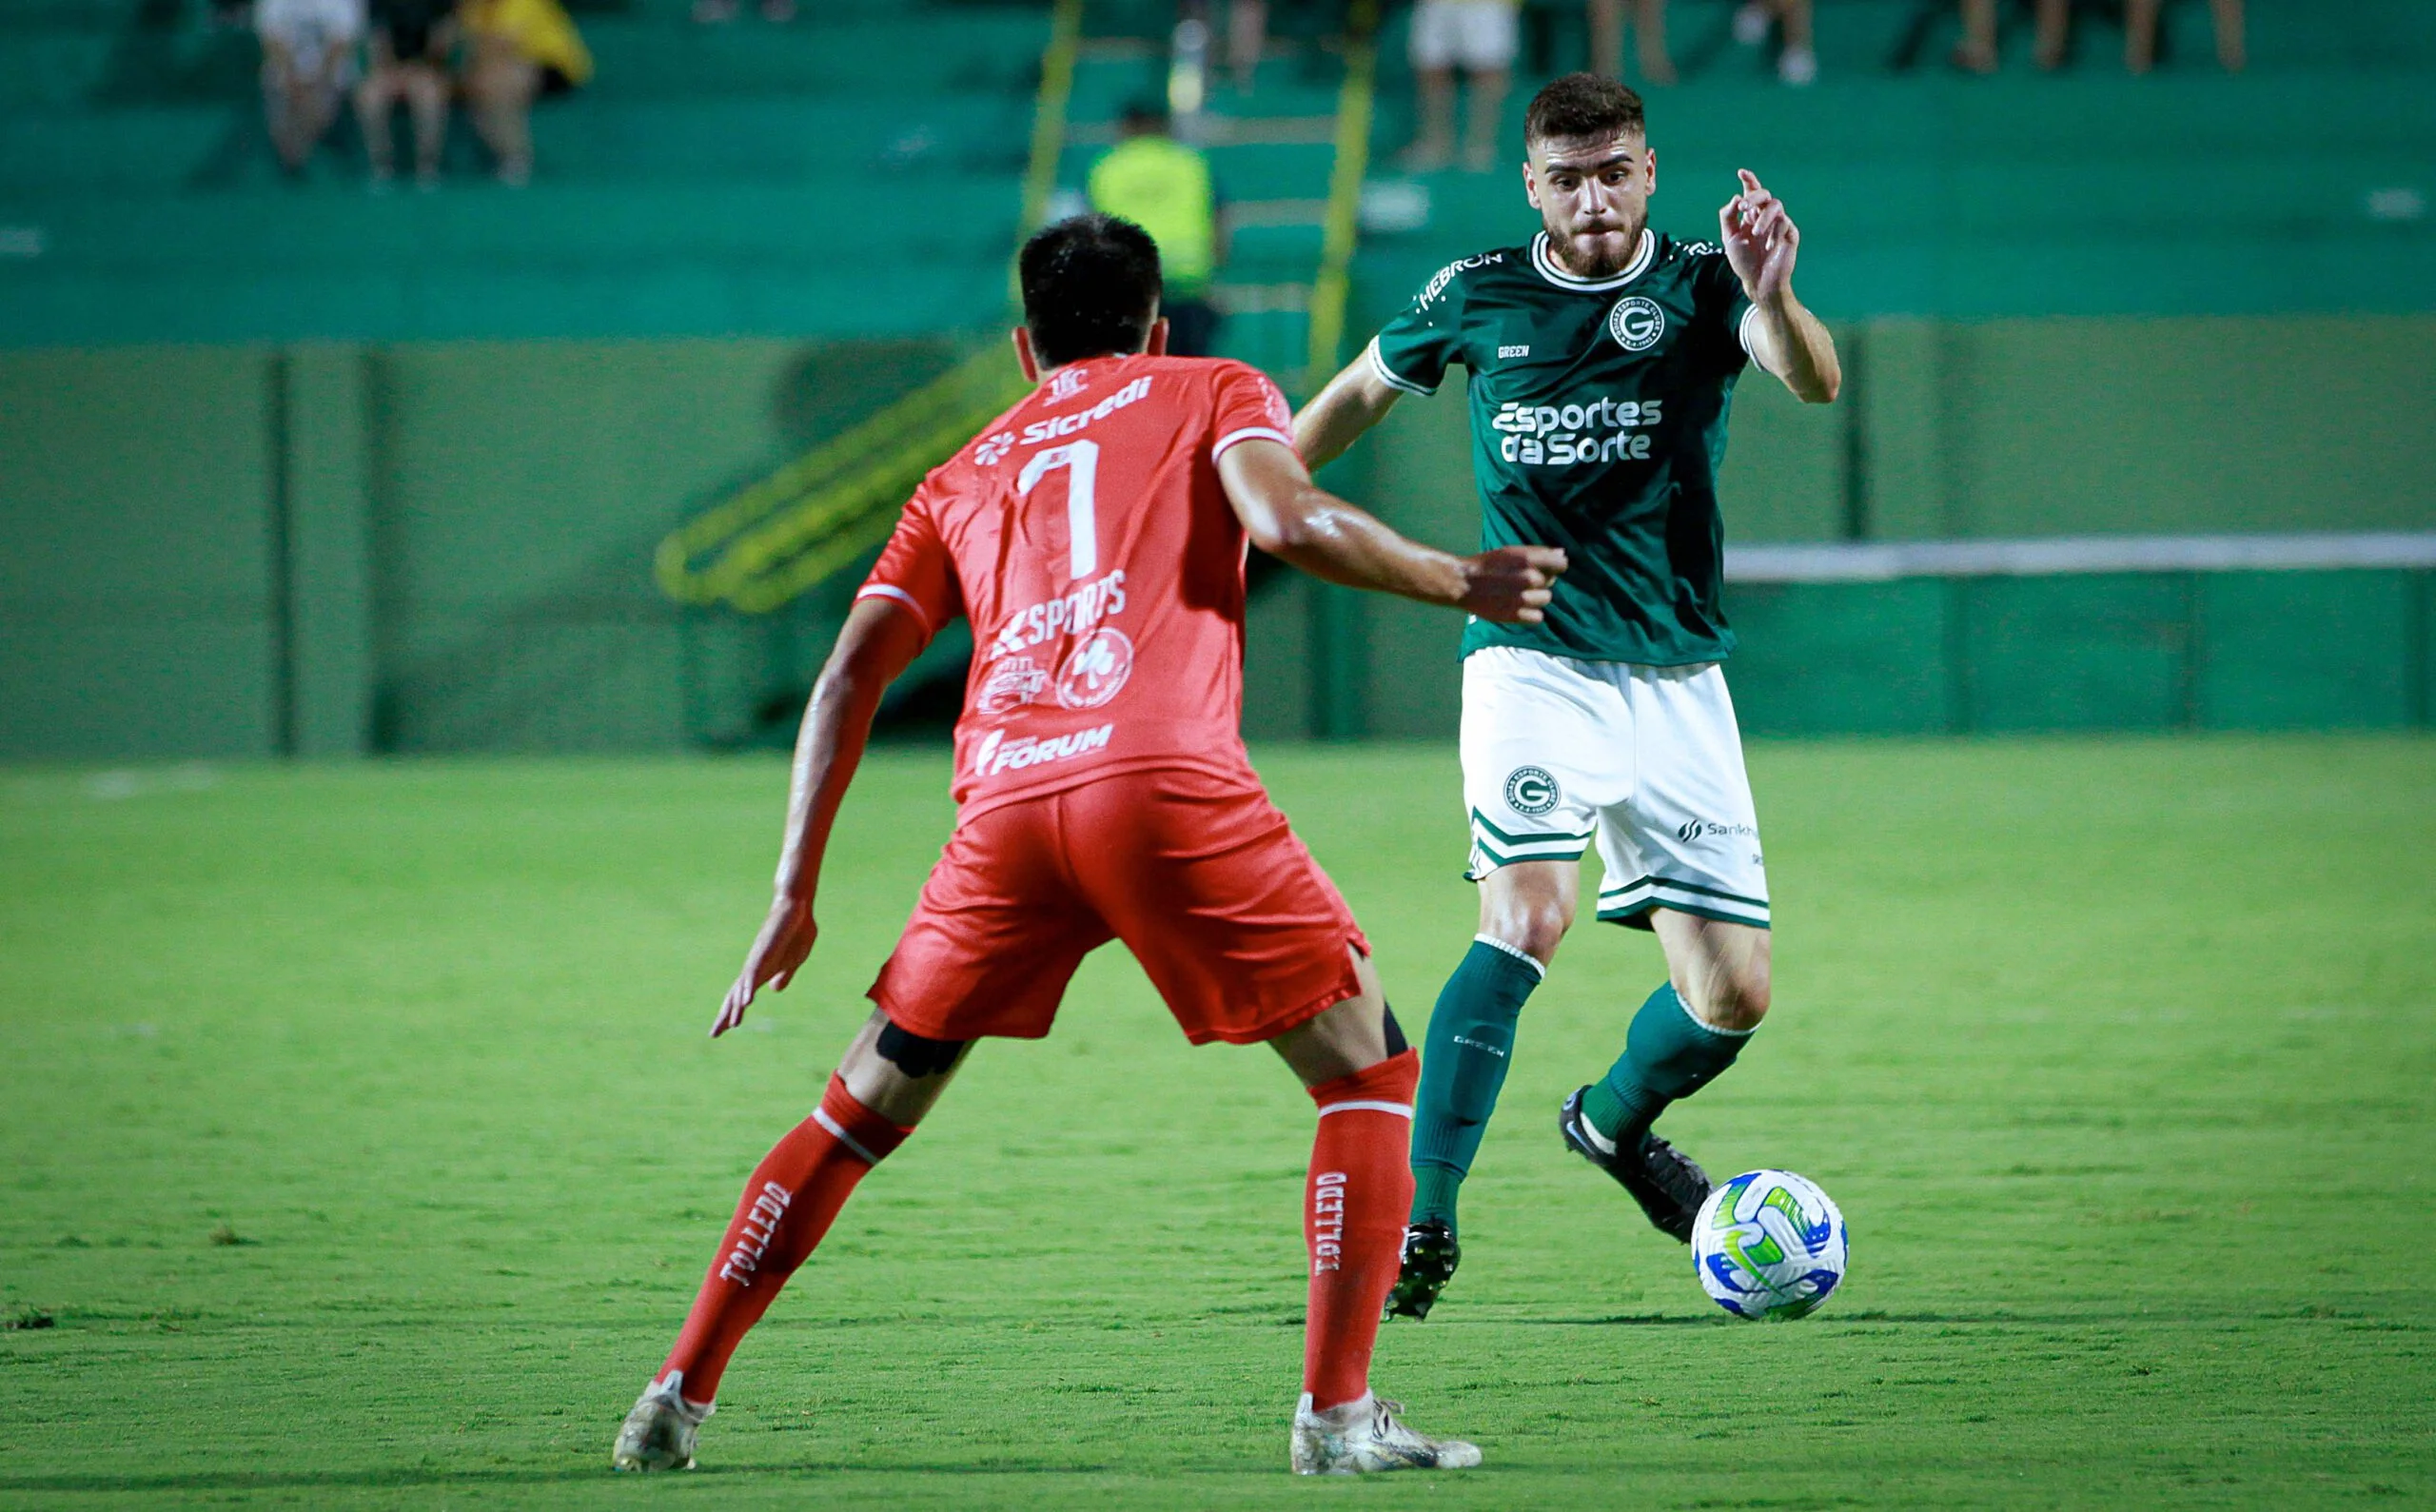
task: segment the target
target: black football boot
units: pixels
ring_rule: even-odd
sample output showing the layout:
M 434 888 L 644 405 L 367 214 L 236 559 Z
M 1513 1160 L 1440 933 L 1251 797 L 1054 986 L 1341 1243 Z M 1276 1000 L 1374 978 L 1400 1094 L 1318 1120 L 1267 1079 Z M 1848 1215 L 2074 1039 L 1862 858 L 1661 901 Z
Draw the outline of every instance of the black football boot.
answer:
M 1399 1276 L 1388 1296 L 1382 1321 L 1400 1315 L 1424 1320 L 1460 1263 L 1460 1247 L 1453 1230 L 1442 1222 L 1430 1221 L 1406 1227 Z
M 1561 1110 L 1560 1130 L 1566 1147 L 1616 1180 L 1632 1196 L 1657 1228 L 1680 1242 L 1689 1243 L 1697 1215 L 1713 1188 L 1702 1168 L 1655 1133 L 1642 1133 L 1637 1147 L 1618 1147 L 1613 1153 L 1603 1152 L 1581 1113 L 1585 1086 L 1567 1098 Z

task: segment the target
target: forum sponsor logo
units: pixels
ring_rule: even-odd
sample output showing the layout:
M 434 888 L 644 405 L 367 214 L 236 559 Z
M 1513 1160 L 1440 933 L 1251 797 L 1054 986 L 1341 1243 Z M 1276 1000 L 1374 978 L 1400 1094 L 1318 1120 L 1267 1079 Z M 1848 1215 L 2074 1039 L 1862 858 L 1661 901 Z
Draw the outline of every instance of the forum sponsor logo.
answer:
M 1008 739 L 1004 729 L 990 730 L 977 747 L 972 766 L 973 776 L 984 778 L 1042 764 L 1063 760 L 1103 750 L 1110 743 L 1113 723 L 1054 736 L 1023 736 Z

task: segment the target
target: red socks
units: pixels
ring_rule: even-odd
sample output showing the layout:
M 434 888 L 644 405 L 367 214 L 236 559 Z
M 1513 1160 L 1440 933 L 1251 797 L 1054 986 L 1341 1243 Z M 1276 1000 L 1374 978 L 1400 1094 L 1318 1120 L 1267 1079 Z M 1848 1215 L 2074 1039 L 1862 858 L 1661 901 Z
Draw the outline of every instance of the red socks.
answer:
M 1398 1270 L 1404 1227 L 1413 1188 L 1407 1155 L 1420 1057 L 1410 1050 L 1360 1072 L 1309 1089 L 1320 1114 L 1306 1188 L 1306 1227 L 1310 1267 L 1304 1385 L 1317 1410 L 1363 1397 L 1382 1310 Z M 756 1168 L 660 1377 L 681 1371 L 680 1396 L 695 1404 L 711 1403 L 728 1360 L 793 1272 L 809 1257 L 865 1172 L 912 1133 L 864 1108 L 834 1075 L 815 1115 L 786 1134 Z
M 1374 1067 L 1309 1089 L 1320 1113 L 1306 1189 L 1306 1230 L 1311 1262 L 1304 1385 L 1317 1410 L 1360 1399 L 1368 1389 L 1368 1371 L 1385 1300 L 1399 1271 L 1403 1232 L 1414 1188 L 1408 1159 L 1413 1100 L 1419 1078 L 1419 1054 L 1409 1050 Z
M 755 1169 L 675 1346 L 659 1373 L 681 1372 L 680 1396 L 697 1405 L 713 1402 L 720 1375 L 746 1332 L 756 1323 L 792 1273 L 809 1257 L 867 1169 L 894 1150 L 913 1130 L 889 1123 L 859 1103 L 834 1073 L 815 1113 L 783 1137 Z

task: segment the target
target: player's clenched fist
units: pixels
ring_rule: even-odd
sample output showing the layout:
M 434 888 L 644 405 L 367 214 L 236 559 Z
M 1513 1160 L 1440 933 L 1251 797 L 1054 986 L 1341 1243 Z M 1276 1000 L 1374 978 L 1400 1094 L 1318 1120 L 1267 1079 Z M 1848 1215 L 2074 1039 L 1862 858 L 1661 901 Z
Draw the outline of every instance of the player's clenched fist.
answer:
M 1566 552 L 1556 547 L 1503 546 L 1464 560 L 1466 586 L 1459 607 L 1483 619 L 1504 623 L 1540 623 L 1551 599 L 1553 582 L 1567 567 Z
M 739 973 L 725 997 L 710 1036 L 717 1038 L 740 1024 L 746 1010 L 763 985 L 775 982 L 774 991 L 785 990 L 809 953 L 817 936 L 817 926 L 807 901 L 781 895 L 775 900 Z

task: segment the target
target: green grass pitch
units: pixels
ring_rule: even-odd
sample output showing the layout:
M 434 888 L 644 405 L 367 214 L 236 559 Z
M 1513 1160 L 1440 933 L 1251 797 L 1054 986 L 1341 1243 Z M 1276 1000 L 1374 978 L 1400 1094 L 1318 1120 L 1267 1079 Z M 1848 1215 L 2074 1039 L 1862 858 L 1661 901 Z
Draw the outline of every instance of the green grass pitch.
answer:
M 1302 1310 L 1299 1189 L 1311 1109 L 1267 1051 L 1188 1049 L 1119 952 L 1088 965 L 1051 1040 L 984 1046 L 928 1126 L 873 1177 L 731 1371 L 695 1475 L 613 1482 L 609 1438 L 676 1327 L 749 1165 L 812 1104 L 950 819 L 939 756 L 884 753 L 867 766 L 830 862 L 821 947 L 797 985 L 721 1043 L 703 1034 L 766 898 L 784 781 L 776 760 L 389 764 L 195 775 L 0 774 L 0 1505 L 462 1505 L 1678 1507 L 2428 1504 L 2436 1476 L 2436 740 L 2368 736 L 1765 745 L 1753 752 L 1779 921 L 1778 1010 L 1741 1065 L 1664 1126 L 1719 1173 L 1776 1163 L 1818 1179 L 1849 1215 L 1851 1279 L 1816 1319 L 1772 1327 L 1729 1321 L 1698 1292 L 1684 1257 L 1557 1143 L 1556 1103 L 1601 1069 L 1660 967 L 1647 936 L 1584 925 L 1524 1017 L 1511 1083 L 1466 1196 L 1467 1264 L 1434 1319 L 1384 1331 L 1376 1381 L 1426 1428 L 1476 1437 L 1488 1460 L 1476 1473 L 1313 1485 L 1284 1473 Z M 1372 931 L 1392 997 L 1414 1031 L 1474 929 L 1452 754 L 1428 748 L 1266 751 L 1274 790 Z

